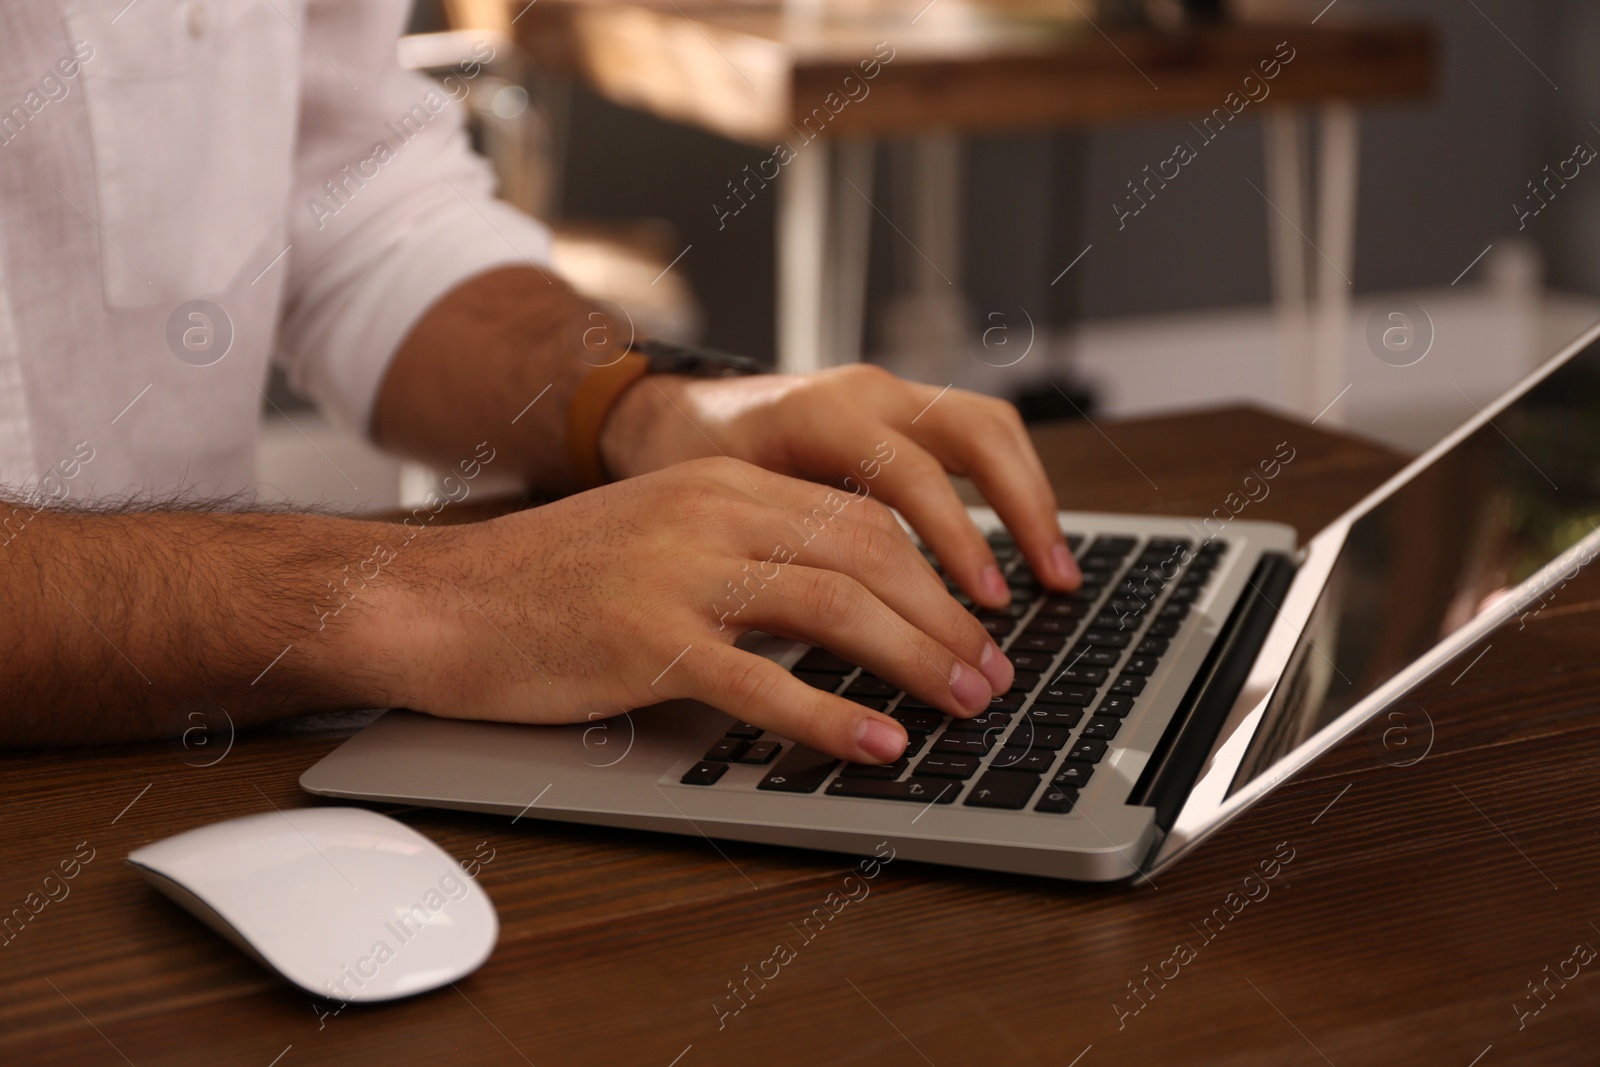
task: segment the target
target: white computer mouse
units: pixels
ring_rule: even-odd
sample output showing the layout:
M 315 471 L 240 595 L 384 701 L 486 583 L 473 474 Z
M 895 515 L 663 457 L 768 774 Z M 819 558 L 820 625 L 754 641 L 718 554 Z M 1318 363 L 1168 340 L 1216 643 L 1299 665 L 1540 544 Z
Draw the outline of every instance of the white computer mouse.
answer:
M 486 961 L 499 936 L 496 911 L 485 893 L 451 856 L 420 834 L 394 819 L 359 808 L 319 807 L 258 814 L 198 828 L 137 849 L 126 858 L 160 890 L 284 978 L 314 995 L 344 1002 L 384 1001 L 427 991 L 465 976 Z

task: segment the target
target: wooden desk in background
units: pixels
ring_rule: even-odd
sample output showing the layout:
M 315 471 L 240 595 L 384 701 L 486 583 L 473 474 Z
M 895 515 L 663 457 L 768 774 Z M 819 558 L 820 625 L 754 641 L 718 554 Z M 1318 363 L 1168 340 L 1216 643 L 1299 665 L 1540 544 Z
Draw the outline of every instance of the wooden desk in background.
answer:
M 150 743 L 0 758 L 0 911 L 10 912 L 85 841 L 94 852 L 63 899 L 47 904 L 0 953 L 0 1062 L 23 1064 L 409 1064 L 668 1065 L 837 1064 L 903 1065 L 1320 1064 L 1556 1064 L 1593 1062 L 1600 982 L 1591 965 L 1562 985 L 1549 979 L 1582 941 L 1599 946 L 1600 815 L 1599 588 L 1580 578 L 1522 629 L 1513 622 L 1414 696 L 1433 722 L 1381 723 L 1358 734 L 1146 888 L 1090 887 L 895 861 L 720 1032 L 712 1005 L 835 889 L 854 860 L 836 855 L 411 808 L 387 808 L 479 871 L 504 923 L 496 954 L 458 988 L 328 1016 L 152 890 L 121 861 L 137 845 L 218 819 L 312 804 L 295 780 L 343 735 L 262 731 L 240 736 L 225 757 Z M 1396 470 L 1402 459 L 1382 448 L 1245 409 L 1120 424 L 1061 424 L 1036 435 L 1065 506 L 1192 515 L 1212 511 L 1256 462 L 1287 439 L 1298 453 L 1249 517 L 1291 522 L 1307 535 Z M 1294 852 L 1264 897 L 1249 904 L 1120 1026 L 1116 1005 L 1134 1005 L 1127 983 L 1145 981 L 1226 900 L 1283 842 Z M 1549 982 L 1542 1009 L 1518 1027 L 1517 1006 L 1536 1006 L 1527 984 Z
M 1287 398 L 1308 416 L 1317 414 L 1348 381 L 1343 366 L 1354 257 L 1358 168 L 1356 104 L 1422 100 L 1433 88 L 1436 36 L 1426 24 L 1313 5 L 1275 20 L 1202 25 L 1171 32 L 1094 21 L 1092 0 L 538 0 L 447 0 L 458 23 L 512 32 L 542 72 L 573 79 L 614 102 L 767 150 L 785 141 L 794 153 L 778 174 L 778 359 L 783 369 L 805 371 L 860 358 L 873 201 L 874 143 L 888 138 L 910 139 L 905 203 L 890 202 L 885 215 L 910 245 L 900 247 L 913 287 L 899 322 L 911 324 L 931 342 L 919 347 L 930 382 L 950 380 L 938 363 L 965 358 L 967 321 L 959 273 L 964 202 L 960 137 L 1177 119 L 1201 123 L 1217 109 L 1224 117 L 1187 140 L 1199 155 L 1235 113 L 1265 122 L 1265 202 L 1275 294 L 1284 321 Z M 707 202 L 738 211 L 744 195 L 759 196 L 778 167 L 736 193 L 754 169 L 707 190 Z M 1308 182 L 1310 116 L 1321 115 L 1316 184 Z M 1137 172 L 1109 195 L 1139 205 L 1130 185 L 1151 180 Z M 862 79 L 862 61 L 871 61 L 875 77 Z M 1263 62 L 1277 75 L 1262 79 Z

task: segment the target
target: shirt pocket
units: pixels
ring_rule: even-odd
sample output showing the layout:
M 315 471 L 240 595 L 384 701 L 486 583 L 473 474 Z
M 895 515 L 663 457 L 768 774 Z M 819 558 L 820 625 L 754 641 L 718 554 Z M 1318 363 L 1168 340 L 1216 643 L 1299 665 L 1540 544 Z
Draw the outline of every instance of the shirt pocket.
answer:
M 287 0 L 284 15 L 265 0 L 69 0 L 66 17 L 72 39 L 90 42 L 96 52 L 81 66 L 93 151 L 105 300 L 111 308 L 132 308 L 179 301 L 222 291 L 238 274 L 253 251 L 283 223 L 290 187 L 298 102 L 300 33 L 290 20 L 300 18 L 300 4 Z

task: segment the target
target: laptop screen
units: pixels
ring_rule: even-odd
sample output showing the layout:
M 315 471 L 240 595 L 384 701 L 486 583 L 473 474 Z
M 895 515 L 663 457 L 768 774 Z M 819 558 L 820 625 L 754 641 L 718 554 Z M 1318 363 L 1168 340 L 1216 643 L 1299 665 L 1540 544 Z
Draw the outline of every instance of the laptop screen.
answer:
M 1263 725 L 1229 790 L 1235 792 L 1594 530 L 1600 522 L 1600 344 L 1588 346 L 1353 523 L 1323 591 L 1263 719 Z M 1460 406 L 1469 413 L 1475 405 L 1461 395 Z M 1529 605 L 1524 616 L 1538 610 L 1538 601 Z

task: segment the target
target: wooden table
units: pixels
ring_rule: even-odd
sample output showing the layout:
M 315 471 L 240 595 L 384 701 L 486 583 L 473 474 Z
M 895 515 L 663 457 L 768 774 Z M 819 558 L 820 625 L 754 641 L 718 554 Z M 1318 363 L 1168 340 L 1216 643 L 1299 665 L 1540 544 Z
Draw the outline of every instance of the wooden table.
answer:
M 1341 4 L 1315 18 L 1302 6 L 1275 20 L 1189 27 L 1173 33 L 1094 20 L 1092 0 L 551 0 L 452 0 L 458 19 L 510 29 L 543 70 L 573 78 L 614 102 L 766 149 L 785 142 L 794 156 L 775 165 L 727 176 L 707 191 L 708 209 L 737 212 L 747 199 L 778 197 L 778 354 L 784 369 L 807 370 L 860 358 L 869 230 L 876 210 L 891 219 L 912 288 L 895 320 L 924 341 L 919 347 L 930 379 L 948 380 L 938 362 L 966 358 L 966 318 L 959 271 L 964 198 L 959 136 L 1181 118 L 1196 123 L 1265 86 L 1267 96 L 1237 113 L 1266 121 L 1267 172 L 1262 207 L 1268 218 L 1275 289 L 1284 320 L 1289 398 L 1308 415 L 1316 414 L 1347 383 L 1342 364 L 1354 251 L 1358 160 L 1355 104 L 1420 99 L 1433 87 L 1436 41 L 1427 24 L 1384 18 Z M 908 137 L 906 196 L 882 206 L 871 200 L 875 140 Z M 1316 196 L 1306 180 L 1312 108 L 1322 111 Z M 1200 156 L 1230 117 L 1225 109 L 1214 130 L 1185 137 Z M 1126 177 L 1154 197 L 1163 183 L 1140 172 Z M 1135 193 L 1118 187 L 1106 196 L 1136 206 Z M 1276 77 L 1260 81 L 1262 61 L 1275 62 Z
M 241 735 L 225 758 L 153 744 L 10 755 L 0 765 L 0 906 L 18 906 L 83 842 L 94 851 L 65 898 L 47 905 L 1 951 L 0 1062 L 23 1064 L 601 1064 L 1111 1065 L 1592 1063 L 1600 978 L 1584 968 L 1519 1027 L 1514 1005 L 1585 942 L 1600 947 L 1596 783 L 1600 778 L 1600 667 L 1594 654 L 1600 590 L 1580 579 L 1521 631 L 1511 623 L 1453 686 L 1457 666 L 1415 696 L 1433 722 L 1427 758 L 1399 767 L 1429 739 L 1417 723 L 1404 749 L 1361 732 L 1146 888 L 1093 887 L 895 862 L 720 1033 L 711 1003 L 842 882 L 849 858 L 775 848 L 704 841 L 430 810 L 389 809 L 464 861 L 492 855 L 478 876 L 502 914 L 501 943 L 489 963 L 454 989 L 319 1019 L 315 1007 L 157 894 L 120 862 L 132 847 L 215 819 L 312 804 L 295 780 L 343 735 L 265 732 Z M 1177 513 L 1209 512 L 1250 466 L 1287 438 L 1299 452 L 1255 513 L 1312 531 L 1400 466 L 1401 458 L 1381 448 L 1244 409 L 1130 423 L 1048 427 L 1037 436 L 1064 502 L 1074 507 Z M 1277 879 L 1119 1030 L 1115 1004 L 1166 957 L 1283 841 L 1294 855 Z

